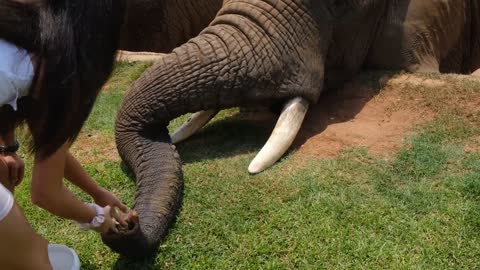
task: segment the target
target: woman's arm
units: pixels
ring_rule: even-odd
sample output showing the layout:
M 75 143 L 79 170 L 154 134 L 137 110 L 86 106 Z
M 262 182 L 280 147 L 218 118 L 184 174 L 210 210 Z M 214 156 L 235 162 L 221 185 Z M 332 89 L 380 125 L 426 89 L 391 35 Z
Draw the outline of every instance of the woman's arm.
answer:
M 31 195 L 32 202 L 42 208 L 58 216 L 76 221 L 82 223 L 88 223 L 96 216 L 96 212 L 84 203 L 77 199 L 71 191 L 66 188 L 63 182 L 65 163 L 68 152 L 69 144 L 65 144 L 49 157 L 42 160 L 35 158 L 32 180 Z
M 87 173 L 76 159 L 68 152 L 66 156 L 64 174 L 65 178 L 78 187 L 94 198 L 101 188 Z
M 24 173 L 24 161 L 13 151 L 4 151 L 16 145 L 15 128 L 15 113 L 8 104 L 4 106 L 0 107 L 0 148 L 4 150 L 0 152 L 0 165 L 2 168 L 0 176 L 0 182 L 12 192 L 17 185 L 22 181 Z
M 99 205 L 103 207 L 108 205 L 112 207 L 112 208 L 117 207 L 123 212 L 127 212 L 128 208 L 111 192 L 105 189 L 100 186 L 92 179 L 81 165 L 75 158 L 74 156 L 69 153 L 67 153 L 65 168 L 65 177 L 72 183 L 90 195 L 95 201 Z M 123 223 L 123 220 L 120 219 L 119 222 Z
M 14 152 L 4 152 L 0 151 L 0 165 L 4 168 L 3 172 L 0 176 L 0 180 L 3 185 L 13 193 L 15 187 L 20 184 L 23 179 L 24 173 L 24 163 L 22 159 Z M 13 147 L 16 143 L 15 134 L 13 130 L 4 136 L 0 135 L 0 148 Z

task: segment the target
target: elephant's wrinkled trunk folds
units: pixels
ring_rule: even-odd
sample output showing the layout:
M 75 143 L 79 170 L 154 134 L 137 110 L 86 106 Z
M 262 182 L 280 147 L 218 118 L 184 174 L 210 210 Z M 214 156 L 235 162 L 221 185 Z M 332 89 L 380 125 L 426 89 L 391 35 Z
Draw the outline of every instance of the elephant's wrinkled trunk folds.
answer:
M 133 209 L 138 213 L 140 222 L 132 224 L 130 229 L 117 234 L 109 233 L 102 235 L 102 240 L 115 251 L 128 257 L 142 257 L 151 255 L 157 250 L 159 242 L 164 238 L 180 206 L 183 186 L 183 180 L 180 161 L 174 146 L 170 144 L 170 139 L 165 127 L 163 132 L 155 132 L 147 127 L 142 128 L 138 130 L 128 129 L 117 132 L 117 139 L 119 146 L 119 150 L 123 159 L 133 170 L 137 180 L 137 191 Z
M 296 97 L 302 97 L 312 104 L 318 99 L 323 85 L 323 63 L 331 29 L 321 29 L 318 17 L 312 13 L 317 2 L 297 0 L 288 2 L 271 0 L 255 1 L 249 4 L 238 1 L 227 1 L 209 27 L 198 36 L 163 58 L 144 73 L 127 94 L 117 116 L 116 131 L 117 146 L 122 159 L 132 168 L 137 180 L 137 190 L 134 207 L 139 214 L 140 223 L 127 233 L 103 235 L 104 242 L 117 252 L 130 257 L 145 256 L 155 251 L 173 221 L 180 206 L 183 184 L 180 159 L 171 143 L 166 126 L 173 119 L 186 113 L 207 110 L 218 110 L 233 107 L 286 101 Z

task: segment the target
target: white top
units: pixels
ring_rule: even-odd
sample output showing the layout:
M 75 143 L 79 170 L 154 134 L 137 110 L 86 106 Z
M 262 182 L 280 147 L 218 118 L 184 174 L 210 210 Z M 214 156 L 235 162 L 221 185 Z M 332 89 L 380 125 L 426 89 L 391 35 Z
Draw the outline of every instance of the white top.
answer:
M 14 200 L 12 193 L 8 190 L 0 183 L 0 221 L 4 219 L 10 212 L 13 206 Z
M 4 40 L 0 39 L 0 106 L 8 104 L 15 110 L 17 110 L 17 99 L 27 95 L 33 79 L 34 77 L 34 69 L 29 55 L 27 51 L 12 44 Z
M 48 244 L 48 255 L 52 266 L 54 270 L 80 270 L 80 261 L 75 251 L 68 247 L 64 245 L 54 244 Z

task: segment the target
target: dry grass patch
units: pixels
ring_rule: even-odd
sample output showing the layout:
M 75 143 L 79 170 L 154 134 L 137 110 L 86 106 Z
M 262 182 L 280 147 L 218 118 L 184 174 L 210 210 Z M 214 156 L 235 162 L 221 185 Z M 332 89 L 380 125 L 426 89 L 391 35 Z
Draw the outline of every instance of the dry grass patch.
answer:
M 428 74 L 406 74 L 395 77 L 387 83 L 387 87 L 392 87 L 397 88 L 401 91 L 403 96 L 406 101 L 411 102 L 417 106 L 425 107 L 436 113 L 444 113 L 462 116 L 478 115 L 480 112 L 480 80 L 474 76 L 456 75 Z
M 464 149 L 466 153 L 479 153 L 480 151 L 480 136 L 476 136 L 476 137 L 471 138 L 466 144 Z
M 90 132 L 88 133 L 81 133 L 75 142 L 71 149 L 72 152 L 82 164 L 88 164 L 109 161 L 121 161 L 117 151 L 115 144 L 114 138 L 99 132 Z

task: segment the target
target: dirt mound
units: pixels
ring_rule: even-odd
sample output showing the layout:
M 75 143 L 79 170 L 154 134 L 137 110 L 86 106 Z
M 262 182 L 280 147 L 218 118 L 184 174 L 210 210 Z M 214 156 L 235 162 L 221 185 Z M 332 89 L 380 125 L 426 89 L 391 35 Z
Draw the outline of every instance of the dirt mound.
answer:
M 304 124 L 294 145 L 299 148 L 297 153 L 319 157 L 330 157 L 338 155 L 340 151 L 350 147 L 366 147 L 370 153 L 382 155 L 389 154 L 396 151 L 401 145 L 404 138 L 411 132 L 413 127 L 433 118 L 433 114 L 426 109 L 415 105 L 415 102 L 405 101 L 402 95 L 402 84 L 407 83 L 422 84 L 428 87 L 437 87 L 444 85 L 442 81 L 420 79 L 410 75 L 401 75 L 393 78 L 389 76 L 369 78 L 360 77 L 347 84 L 341 89 L 325 93 L 320 99 L 319 104 L 312 107 L 306 117 Z
M 471 74 L 474 76 L 480 77 L 480 69 L 477 70 Z

